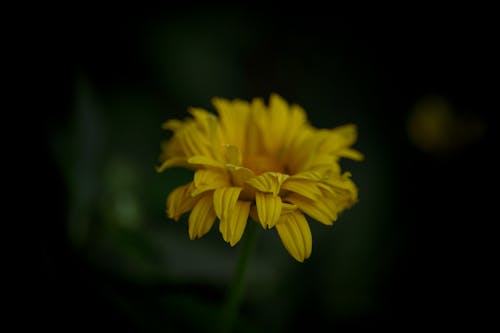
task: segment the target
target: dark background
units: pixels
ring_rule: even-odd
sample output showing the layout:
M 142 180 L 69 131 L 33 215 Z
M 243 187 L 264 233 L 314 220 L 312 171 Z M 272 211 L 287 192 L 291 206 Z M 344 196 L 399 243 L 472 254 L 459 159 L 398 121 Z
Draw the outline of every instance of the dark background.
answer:
M 226 246 L 215 227 L 207 236 L 194 242 L 188 240 L 186 219 L 176 224 L 164 218 L 164 199 L 171 189 L 189 180 L 189 172 L 178 170 L 155 174 L 160 142 L 168 137 L 159 127 L 165 119 L 184 117 L 187 106 L 210 107 L 211 96 L 248 99 L 276 92 L 306 109 L 313 126 L 332 127 L 351 122 L 359 126 L 359 142 L 354 146 L 366 155 L 364 163 L 345 162 L 360 190 L 360 203 L 343 214 L 332 229 L 312 222 L 313 255 L 304 265 L 292 261 L 274 232 L 260 233 L 248 278 L 248 288 L 237 329 L 242 332 L 273 332 L 298 331 L 303 325 L 319 325 L 329 331 L 375 328 L 400 330 L 486 326 L 495 313 L 486 301 L 493 297 L 493 241 L 490 191 L 494 180 L 492 157 L 494 126 L 492 49 L 494 25 L 487 10 L 422 5 L 409 8 L 365 9 L 365 14 L 317 7 L 225 6 L 178 6 L 118 8 L 83 7 L 42 16 L 33 31 L 30 47 L 44 67 L 31 83 L 40 108 L 34 111 L 39 145 L 34 211 L 42 218 L 33 225 L 34 249 L 25 265 L 31 271 L 27 300 L 21 306 L 23 314 L 39 327 L 74 331 L 103 330 L 144 332 L 213 331 L 239 249 Z M 468 135 L 467 129 L 444 137 L 453 143 L 425 149 L 408 135 L 408 125 L 422 100 L 445 100 L 453 117 L 437 127 L 445 134 L 459 122 L 479 124 L 477 135 Z

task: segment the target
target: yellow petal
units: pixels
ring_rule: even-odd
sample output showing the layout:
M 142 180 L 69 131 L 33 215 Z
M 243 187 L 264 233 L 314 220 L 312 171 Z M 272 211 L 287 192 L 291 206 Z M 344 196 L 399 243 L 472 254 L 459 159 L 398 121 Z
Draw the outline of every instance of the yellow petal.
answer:
M 192 208 L 196 201 L 191 195 L 191 192 L 194 184 L 190 183 L 179 187 L 172 191 L 167 198 L 167 216 L 177 221 L 183 213 L 187 212 Z
M 257 192 L 255 196 L 256 202 L 257 211 L 260 222 L 264 228 L 270 228 L 274 227 L 280 216 L 282 208 L 282 202 L 280 197 L 272 194 Z
M 224 146 L 226 153 L 226 159 L 227 163 L 233 165 L 237 166 L 241 166 L 241 153 L 238 147 L 233 145 L 226 144 Z
M 160 161 L 163 162 L 167 160 L 167 159 L 176 158 L 186 158 L 186 157 L 176 137 L 176 136 L 169 141 L 165 141 L 161 143 L 161 147 L 162 151 L 160 157 Z
M 304 125 L 301 130 L 296 132 L 295 136 L 293 138 L 290 142 L 290 152 L 287 157 L 287 164 L 292 173 L 296 173 L 300 172 L 300 167 L 304 162 L 304 161 L 309 154 L 313 152 L 309 144 L 310 138 L 313 134 L 314 130 L 312 127 Z
M 193 156 L 189 158 L 188 158 L 187 162 L 190 164 L 201 166 L 215 167 L 222 168 L 224 167 L 224 164 L 210 157 L 206 156 Z
M 342 142 L 343 147 L 344 146 L 349 146 L 355 143 L 355 142 L 357 138 L 357 129 L 356 125 L 352 124 L 347 124 L 335 128 L 330 131 L 337 136 L 337 141 Z
M 323 174 L 340 174 L 341 170 L 340 163 L 339 165 L 338 159 L 335 159 L 332 164 L 326 165 L 318 165 L 313 167 L 314 170 L 319 172 Z
M 207 156 L 211 156 L 211 150 L 208 143 L 208 138 L 201 131 L 196 128 L 196 124 L 194 123 L 181 131 L 177 136 L 179 143 L 185 155 L 189 157 L 199 155 Z
M 338 154 L 341 157 L 348 158 L 357 161 L 361 161 L 364 159 L 364 155 L 358 151 L 350 148 L 346 148 L 339 151 Z
M 289 176 L 285 174 L 274 172 L 266 172 L 256 177 L 249 179 L 246 183 L 258 190 L 262 192 L 271 193 L 275 195 L 279 194 L 280 188 L 283 183 Z
M 168 168 L 179 166 L 185 166 L 187 163 L 187 161 L 185 157 L 175 157 L 168 159 L 162 163 L 162 165 L 156 168 L 157 173 L 158 172 L 162 172 Z
M 227 168 L 231 176 L 232 183 L 237 186 L 243 187 L 246 181 L 253 177 L 255 177 L 255 173 L 250 169 L 243 167 L 238 166 L 229 164 L 226 164 L 226 168 Z
M 189 238 L 192 240 L 196 238 L 199 238 L 206 234 L 211 228 L 215 220 L 216 215 L 213 206 L 213 200 L 212 193 L 208 193 L 203 195 L 194 206 L 190 214 L 188 224 L 189 222 Z
M 266 106 L 261 98 L 254 98 L 251 103 L 249 117 L 247 127 L 245 149 L 245 155 L 253 155 L 257 154 L 262 153 L 264 148 L 263 143 L 262 123 L 266 121 L 265 117 L 266 111 Z
M 344 189 L 333 187 L 333 193 L 324 192 L 325 197 L 330 196 L 335 203 L 339 212 L 343 211 L 344 209 L 349 208 L 355 203 L 357 202 L 357 190 L 354 184 L 352 182 L 352 189 Z
M 302 195 L 313 200 L 315 200 L 318 195 L 321 195 L 321 191 L 318 187 L 318 182 L 309 180 L 299 179 L 288 178 L 281 187 L 282 189 L 297 193 Z
M 221 146 L 220 137 L 218 134 L 219 126 L 217 117 L 213 114 L 203 109 L 199 108 L 190 108 L 189 112 L 192 114 L 196 121 L 197 131 L 204 136 L 205 140 L 198 143 L 198 144 L 205 147 L 205 153 L 209 153 L 208 155 L 216 159 L 220 159 L 222 158 L 219 147 Z
M 304 159 L 305 162 L 300 166 L 300 171 L 304 170 L 317 169 L 329 168 L 333 166 L 335 162 L 338 157 L 330 153 L 313 153 Z
M 211 131 L 212 121 L 216 120 L 216 116 L 204 109 L 200 108 L 191 107 L 188 111 L 191 113 L 199 126 L 199 128 L 204 131 L 203 132 L 207 133 Z
M 326 154 L 332 154 L 339 155 L 339 152 L 355 143 L 357 136 L 357 131 L 356 126 L 352 124 L 341 126 L 328 131 L 321 131 L 321 136 L 322 140 L 318 142 L 317 148 L 318 152 Z
M 286 148 L 289 146 L 296 136 L 297 132 L 303 128 L 307 121 L 307 117 L 305 111 L 300 106 L 296 105 L 292 105 L 289 112 L 288 117 L 286 128 L 286 134 L 283 139 L 283 144 Z
M 282 202 L 282 208 L 281 213 L 282 215 L 285 214 L 289 213 L 298 209 L 299 208 L 295 205 L 284 202 Z
M 280 238 L 284 246 L 296 261 L 302 262 L 310 256 L 312 251 L 312 235 L 308 224 L 304 216 L 301 212 L 292 212 L 281 217 L 276 227 Z
M 226 170 L 222 169 L 200 169 L 195 172 L 194 179 L 194 186 L 195 188 L 191 194 L 192 196 L 196 196 L 199 194 L 209 190 L 213 190 L 222 187 L 230 185 L 229 175 L 227 174 Z
M 229 101 L 225 99 L 217 98 L 213 98 L 212 103 L 220 116 L 220 120 L 222 136 L 222 144 L 230 144 L 244 149 L 248 119 L 250 108 L 249 103 L 239 100 Z
M 333 192 L 345 195 L 349 197 L 348 199 L 353 202 L 357 202 L 358 191 L 356 186 L 350 178 L 350 172 L 346 172 L 340 176 L 341 175 L 332 175 L 327 179 L 326 183 L 332 187 Z
M 224 240 L 233 246 L 240 240 L 244 232 L 247 222 L 250 210 L 251 202 L 247 201 L 237 201 L 233 209 L 230 213 L 230 215 L 220 221 L 219 229 L 222 234 Z
M 318 171 L 316 170 L 308 170 L 310 171 L 306 171 L 295 174 L 289 178 L 292 179 L 311 180 L 317 181 L 321 181 L 326 179 L 326 174 Z
M 322 196 L 318 196 L 315 200 L 310 199 L 295 193 L 291 193 L 286 197 L 286 201 L 287 201 L 295 205 L 303 212 L 318 221 L 323 223 L 327 225 L 332 225 L 337 218 L 337 209 L 334 202 Z
M 273 93 L 270 97 L 268 116 L 265 122 L 262 122 L 262 128 L 263 142 L 268 153 L 274 154 L 283 146 L 284 138 L 287 134 L 288 112 L 288 104 L 282 97 L 277 94 Z
M 215 190 L 213 197 L 213 201 L 215 212 L 218 218 L 222 220 L 230 216 L 230 214 L 234 208 L 238 199 L 239 195 L 242 190 L 242 187 L 222 187 L 224 188 L 219 188 Z
M 195 172 L 194 177 L 194 184 L 196 188 L 201 186 L 214 184 L 220 187 L 224 185 L 227 185 L 229 181 L 227 173 L 224 169 L 200 169 Z
M 178 129 L 183 126 L 184 123 L 181 121 L 176 119 L 172 119 L 172 120 L 165 121 L 162 125 L 162 129 L 174 131 Z

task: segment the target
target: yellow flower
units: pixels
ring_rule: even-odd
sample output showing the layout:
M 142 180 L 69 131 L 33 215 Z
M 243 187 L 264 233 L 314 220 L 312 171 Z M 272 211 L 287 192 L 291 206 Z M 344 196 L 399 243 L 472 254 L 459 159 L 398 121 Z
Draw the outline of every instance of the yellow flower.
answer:
M 194 178 L 191 182 L 172 191 L 167 199 L 167 216 L 177 221 L 183 213 L 191 211 L 188 222 L 190 239 L 201 237 L 209 231 L 218 217 L 219 228 L 224 240 L 233 246 L 241 239 L 249 217 L 260 224 L 265 229 L 271 229 L 275 227 L 284 246 L 295 259 L 302 262 L 311 255 L 312 247 L 312 236 L 305 214 L 326 225 L 332 225 L 340 212 L 352 206 L 357 200 L 357 189 L 348 172 L 342 173 L 338 161 L 343 157 L 358 160 L 364 158 L 359 152 L 350 148 L 357 138 L 355 125 L 346 125 L 329 130 L 313 128 L 308 122 L 304 111 L 299 105 L 289 105 L 278 95 L 272 93 L 268 107 L 259 97 L 251 102 L 213 98 L 213 104 L 219 117 L 203 109 L 193 108 L 189 110 L 191 117 L 183 121 L 169 120 L 163 124 L 163 128 L 174 132 L 172 138 L 162 145 L 161 165 L 157 170 L 161 172 L 168 168 L 181 166 L 195 169 Z

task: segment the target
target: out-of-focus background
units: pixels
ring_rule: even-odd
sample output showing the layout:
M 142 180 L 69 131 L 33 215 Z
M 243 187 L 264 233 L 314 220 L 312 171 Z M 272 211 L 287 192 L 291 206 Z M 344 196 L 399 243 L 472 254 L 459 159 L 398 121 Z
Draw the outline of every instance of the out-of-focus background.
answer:
M 473 10 L 427 6 L 383 9 L 386 14 L 343 12 L 334 8 L 206 5 L 196 6 L 122 7 L 113 8 L 83 7 L 44 19 L 36 51 L 45 56 L 51 96 L 41 108 L 42 151 L 36 199 L 42 218 L 36 223 L 30 300 L 26 301 L 23 312 L 42 327 L 72 331 L 191 332 L 214 332 L 240 247 L 231 248 L 222 239 L 215 226 L 207 236 L 193 242 L 188 239 L 186 218 L 177 223 L 165 218 L 165 197 L 173 188 L 189 181 L 189 171 L 174 169 L 158 175 L 155 171 L 162 141 L 169 137 L 159 126 L 167 119 L 185 117 L 189 105 L 211 109 L 212 96 L 247 99 L 275 92 L 306 109 L 312 125 L 329 128 L 348 123 L 358 124 L 359 140 L 355 147 L 367 156 L 364 162 L 343 161 L 342 167 L 350 171 L 359 187 L 359 204 L 342 215 L 332 228 L 312 222 L 313 254 L 304 264 L 296 263 L 284 249 L 275 231 L 260 233 L 248 273 L 247 287 L 236 329 L 240 332 L 295 332 L 310 324 L 332 331 L 377 328 L 395 330 L 481 326 L 491 315 L 486 304 L 493 265 L 489 255 L 495 245 L 488 230 L 495 219 L 487 215 L 492 177 L 492 108 L 489 82 L 492 21 Z

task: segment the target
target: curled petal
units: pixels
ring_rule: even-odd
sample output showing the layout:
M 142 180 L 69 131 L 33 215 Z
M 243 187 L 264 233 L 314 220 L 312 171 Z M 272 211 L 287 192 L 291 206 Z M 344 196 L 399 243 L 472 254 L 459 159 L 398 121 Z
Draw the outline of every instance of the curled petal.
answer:
M 216 214 L 218 218 L 222 220 L 229 217 L 235 206 L 242 188 L 238 187 L 226 187 L 220 188 L 215 190 L 213 197 L 213 203 Z
M 230 185 L 229 175 L 227 173 L 224 169 L 213 168 L 211 169 L 201 169 L 195 172 L 194 179 L 194 186 L 195 188 L 191 194 L 195 196 L 206 191 L 211 190 Z
M 242 236 L 246 226 L 250 210 L 251 203 L 247 201 L 237 201 L 233 209 L 229 215 L 225 218 L 220 220 L 219 230 L 222 234 L 224 240 L 232 246 L 236 245 L 238 243 Z
M 326 197 L 322 196 L 317 196 L 316 201 L 298 194 L 292 193 L 286 197 L 287 201 L 295 205 L 303 212 L 309 216 L 322 223 L 328 225 L 332 225 L 337 218 L 338 209 L 337 208 L 334 201 L 330 200 Z
M 318 182 L 316 181 L 300 179 L 294 179 L 290 178 L 282 185 L 282 189 L 297 193 L 310 199 L 315 200 L 318 195 L 321 195 L 321 191 L 318 187 Z
M 348 158 L 357 161 L 361 161 L 364 159 L 364 155 L 358 151 L 350 148 L 344 148 L 338 152 L 338 155 L 341 157 Z
M 162 125 L 162 129 L 173 131 L 174 131 L 182 127 L 183 126 L 183 122 L 179 120 L 175 119 L 170 119 L 172 120 L 165 121 Z
M 190 210 L 194 205 L 197 201 L 191 196 L 191 192 L 193 189 L 193 183 L 188 184 L 184 185 L 177 188 L 170 193 L 167 199 L 167 216 L 177 221 L 182 214 Z
M 255 173 L 250 169 L 243 167 L 227 164 L 226 166 L 231 176 L 231 179 L 234 185 L 238 186 L 243 187 L 246 181 L 255 176 Z
M 289 176 L 288 175 L 276 172 L 266 172 L 256 177 L 250 178 L 252 179 L 247 180 L 247 184 L 262 192 L 273 193 L 273 195 L 277 195 L 279 193 L 281 186 Z
M 259 221 L 264 228 L 270 228 L 274 227 L 279 218 L 281 214 L 282 206 L 282 202 L 280 197 L 268 193 L 256 192 L 256 204 Z
M 156 171 L 159 173 L 169 168 L 179 166 L 185 166 L 187 163 L 187 159 L 184 157 L 173 157 L 166 160 L 158 167 L 156 167 Z
M 216 217 L 212 202 L 213 200 L 212 193 L 208 193 L 203 195 L 194 206 L 190 214 L 188 224 L 189 222 L 189 238 L 192 240 L 196 238 L 199 238 L 206 234 L 211 228 L 214 222 Z
M 276 225 L 276 227 L 279 236 L 284 246 L 296 261 L 302 262 L 310 256 L 312 251 L 312 235 L 308 224 L 303 214 L 297 211 L 294 211 L 281 217 Z

